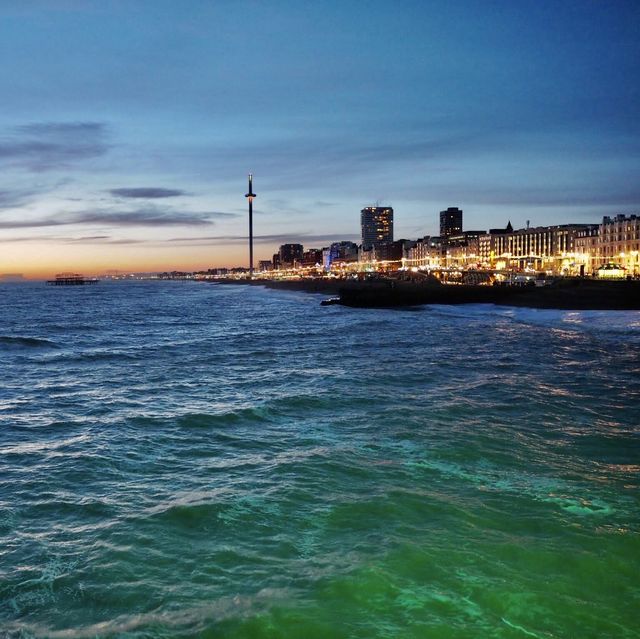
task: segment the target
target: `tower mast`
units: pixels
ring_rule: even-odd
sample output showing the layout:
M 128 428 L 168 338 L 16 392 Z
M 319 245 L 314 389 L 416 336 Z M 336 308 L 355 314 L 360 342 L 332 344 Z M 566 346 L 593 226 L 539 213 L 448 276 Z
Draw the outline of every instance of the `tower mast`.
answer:
M 253 200 L 256 196 L 252 189 L 252 173 L 248 175 L 249 184 L 248 193 L 244 196 L 248 198 L 249 206 L 249 263 L 250 261 L 249 269 L 250 273 L 249 275 L 250 279 L 253 279 L 254 268 L 253 263 L 253 215 L 252 204 Z

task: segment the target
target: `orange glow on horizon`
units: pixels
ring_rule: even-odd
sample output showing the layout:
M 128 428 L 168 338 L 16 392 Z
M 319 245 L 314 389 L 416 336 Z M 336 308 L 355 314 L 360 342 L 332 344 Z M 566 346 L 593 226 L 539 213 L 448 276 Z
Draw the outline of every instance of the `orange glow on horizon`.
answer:
M 25 242 L 5 245 L 0 256 L 0 277 L 4 274 L 21 274 L 27 279 L 49 279 L 62 272 L 73 272 L 85 275 L 103 275 L 114 271 L 125 272 L 197 271 L 225 267 L 249 267 L 248 248 L 243 245 L 213 246 L 170 246 L 160 248 L 145 244 L 101 245 L 78 244 L 70 245 L 34 242 Z M 277 247 L 263 246 L 256 259 L 270 259 Z

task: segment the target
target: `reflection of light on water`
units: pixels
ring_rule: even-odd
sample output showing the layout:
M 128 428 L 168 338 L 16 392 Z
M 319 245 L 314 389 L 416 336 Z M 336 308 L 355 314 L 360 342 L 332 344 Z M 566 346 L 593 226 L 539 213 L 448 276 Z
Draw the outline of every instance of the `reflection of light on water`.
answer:
M 575 340 L 575 338 L 579 335 L 578 331 L 552 327 L 550 331 L 553 335 L 559 337 L 563 339 Z
M 594 329 L 600 332 L 624 333 L 631 332 L 635 333 L 640 330 L 640 311 L 606 311 L 598 310 L 562 311 L 551 309 L 534 309 L 522 308 L 514 309 L 493 309 L 494 316 L 520 324 L 543 328 L 558 329 L 559 325 L 571 325 L 575 330 L 580 332 Z
M 548 396 L 569 397 L 573 397 L 577 398 L 583 396 L 578 394 L 575 390 L 569 390 L 556 386 L 540 383 L 538 382 L 537 386 L 537 390 L 542 393 Z
M 562 318 L 563 323 L 583 324 L 583 318 L 581 313 L 573 312 L 565 314 Z

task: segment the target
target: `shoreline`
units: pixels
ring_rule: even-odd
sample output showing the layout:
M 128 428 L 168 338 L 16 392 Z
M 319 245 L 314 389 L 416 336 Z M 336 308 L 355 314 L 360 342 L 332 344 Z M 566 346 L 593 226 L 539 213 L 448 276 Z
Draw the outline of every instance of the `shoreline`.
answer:
M 299 280 L 218 280 L 219 283 L 258 286 L 275 289 L 329 294 L 339 296 L 341 305 L 359 308 L 385 308 L 437 304 L 455 305 L 484 303 L 508 306 L 564 310 L 640 310 L 640 281 L 604 281 L 570 278 L 556 281 L 546 286 L 501 286 L 447 285 L 430 282 L 421 283 L 383 279 L 362 282 L 354 281 L 317 279 Z

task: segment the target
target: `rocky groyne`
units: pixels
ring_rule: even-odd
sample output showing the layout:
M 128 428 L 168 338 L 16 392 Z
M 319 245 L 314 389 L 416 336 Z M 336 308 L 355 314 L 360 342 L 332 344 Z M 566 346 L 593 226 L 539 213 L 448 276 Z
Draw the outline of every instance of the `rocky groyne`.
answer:
M 395 281 L 364 282 L 345 285 L 340 291 L 340 301 L 343 305 L 357 307 L 392 307 L 431 304 L 455 304 L 486 303 L 537 308 L 576 310 L 640 310 L 640 281 L 619 281 L 611 282 L 568 278 L 556 280 L 546 286 L 495 286 L 445 285 L 432 282 L 422 283 Z
M 481 303 L 538 308 L 573 310 L 640 310 L 640 280 L 621 281 L 603 281 L 584 278 L 559 278 L 543 286 L 517 286 L 501 285 L 497 286 L 442 284 L 433 277 L 422 281 L 406 281 L 390 278 L 378 278 L 364 281 L 321 278 L 308 278 L 295 280 L 222 280 L 221 283 L 263 286 L 270 288 L 340 296 L 340 304 L 352 307 L 383 308 L 435 304 L 477 304 Z

